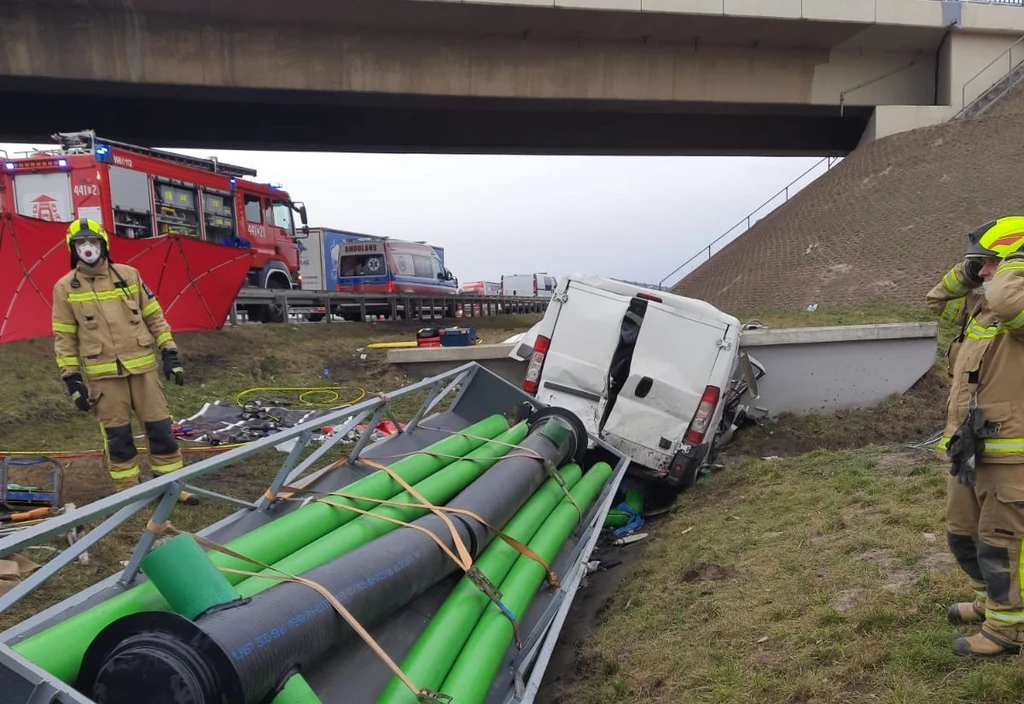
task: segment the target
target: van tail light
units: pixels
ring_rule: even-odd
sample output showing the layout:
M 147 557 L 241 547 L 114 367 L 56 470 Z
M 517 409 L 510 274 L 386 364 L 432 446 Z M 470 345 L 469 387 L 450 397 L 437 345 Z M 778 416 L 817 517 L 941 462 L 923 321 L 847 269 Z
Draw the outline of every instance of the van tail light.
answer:
M 337 292 L 340 292 L 342 289 L 340 283 L 335 286 Z
M 658 303 L 663 303 L 662 299 L 658 297 L 651 294 L 641 292 L 636 294 L 636 297 L 642 299 Z
M 712 419 L 720 397 L 720 388 L 713 386 L 707 386 L 703 394 L 699 405 L 684 436 L 685 440 L 690 443 L 698 444 L 703 441 Z
M 535 342 L 522 388 L 527 393 L 534 395 L 538 391 L 541 374 L 550 343 L 550 339 L 543 336 L 538 336 Z
M 535 297 L 538 293 L 538 284 L 537 279 L 538 278 L 534 277 L 533 282 L 533 293 Z
M 386 292 L 389 293 L 394 293 L 395 289 L 395 286 L 393 281 L 388 281 L 386 285 Z

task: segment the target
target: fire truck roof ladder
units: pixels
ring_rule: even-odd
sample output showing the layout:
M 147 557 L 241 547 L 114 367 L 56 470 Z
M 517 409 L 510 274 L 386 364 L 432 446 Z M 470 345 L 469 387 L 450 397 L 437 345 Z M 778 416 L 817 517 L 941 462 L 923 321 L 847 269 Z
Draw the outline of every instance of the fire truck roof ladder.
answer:
M 215 158 L 207 159 L 187 156 L 170 152 L 97 137 L 94 131 L 88 130 L 79 132 L 57 133 L 52 136 L 66 150 L 83 149 L 92 151 L 96 142 L 119 148 L 134 153 L 170 161 L 184 165 L 234 177 L 257 176 L 257 170 L 233 165 L 221 162 Z

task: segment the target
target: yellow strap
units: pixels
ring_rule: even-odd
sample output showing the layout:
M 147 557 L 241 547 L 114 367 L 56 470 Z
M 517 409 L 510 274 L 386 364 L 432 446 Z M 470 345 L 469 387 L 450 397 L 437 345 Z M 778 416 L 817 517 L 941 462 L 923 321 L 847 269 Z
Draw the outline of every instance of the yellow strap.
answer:
M 461 509 L 442 505 L 433 507 L 438 510 L 468 516 L 493 532 L 511 547 L 527 557 L 536 561 L 543 566 L 547 574 L 547 580 L 555 588 L 561 587 L 557 575 L 543 558 L 527 545 L 491 525 L 478 514 L 467 509 Z M 286 493 L 294 501 L 294 494 L 311 493 L 321 493 L 325 496 L 333 496 L 350 500 L 376 503 L 380 505 L 404 508 L 424 508 L 423 504 L 395 501 L 361 496 L 339 491 L 321 492 L 293 487 L 282 487 L 282 494 Z M 377 518 L 405 527 L 416 529 L 427 534 L 458 564 L 457 560 L 444 543 L 433 533 L 417 525 L 382 515 L 350 505 L 333 502 L 317 496 L 314 501 Z
M 463 570 L 467 571 L 473 566 L 473 559 L 468 549 L 463 542 L 454 525 L 444 512 L 430 502 L 414 487 L 389 467 L 367 459 L 360 458 L 362 462 L 371 467 L 384 471 L 398 483 L 425 507 L 439 517 L 449 530 L 452 536 L 454 545 L 459 554 L 458 560 L 446 547 L 446 551 Z

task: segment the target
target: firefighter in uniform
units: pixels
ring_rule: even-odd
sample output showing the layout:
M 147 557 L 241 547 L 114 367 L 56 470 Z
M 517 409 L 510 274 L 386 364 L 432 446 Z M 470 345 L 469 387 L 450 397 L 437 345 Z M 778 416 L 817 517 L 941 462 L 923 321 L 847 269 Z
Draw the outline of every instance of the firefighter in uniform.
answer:
M 975 601 L 951 604 L 947 618 L 953 625 L 982 624 L 978 634 L 953 640 L 952 649 L 958 655 L 992 656 L 1019 652 L 1024 644 L 1024 598 L 1022 544 L 1024 532 L 1024 306 L 1024 217 L 1012 216 L 990 221 L 970 233 L 967 253 L 926 296 L 930 307 L 948 322 L 957 324 L 961 332 L 948 350 L 951 380 L 946 425 L 938 452 L 950 460 L 950 475 L 947 479 L 947 537 L 949 548 L 974 589 Z
M 72 222 L 65 235 L 72 268 L 54 286 L 52 316 L 55 352 L 60 375 L 78 409 L 93 412 L 103 427 L 105 459 L 117 492 L 140 483 L 139 461 L 131 424 L 132 409 L 144 428 L 150 465 L 154 474 L 167 474 L 183 467 L 182 458 L 172 427 L 159 373 L 154 344 L 162 353 L 162 370 L 168 380 L 173 376 L 178 385 L 184 385 L 183 371 L 172 335 L 159 304 L 134 267 L 110 262 L 108 234 L 97 222 L 85 218 Z M 193 505 L 198 500 L 183 491 L 178 500 Z

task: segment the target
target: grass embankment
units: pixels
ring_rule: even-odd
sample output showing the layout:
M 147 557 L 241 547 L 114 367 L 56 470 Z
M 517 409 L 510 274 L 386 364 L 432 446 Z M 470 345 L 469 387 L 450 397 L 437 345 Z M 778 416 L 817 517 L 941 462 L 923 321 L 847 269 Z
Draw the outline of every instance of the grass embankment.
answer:
M 386 350 L 366 349 L 368 343 L 414 339 L 416 329 L 427 323 L 369 323 L 246 325 L 223 330 L 176 334 L 187 382 L 183 388 L 167 382 L 165 388 L 173 419 L 194 415 L 206 401 L 233 402 L 238 393 L 254 387 L 295 387 L 340 386 L 338 404 L 360 396 L 393 391 L 414 381 L 386 363 Z M 103 447 L 100 431 L 93 416 L 76 410 L 57 374 L 50 338 L 0 345 L 0 363 L 6 383 L 0 385 L 0 451 L 60 452 L 92 450 Z M 144 511 L 89 551 L 89 566 L 73 563 L 59 572 L 47 585 L 0 615 L 0 630 L 120 569 L 120 562 L 128 558 L 149 516 Z M 251 501 L 261 495 L 286 457 L 271 448 L 197 481 L 197 485 Z M 113 487 L 99 456 L 66 461 L 63 498 L 80 506 L 112 493 Z M 464 321 L 476 328 L 483 342 L 498 342 L 531 326 L 540 316 L 504 316 Z M 182 530 L 197 530 L 235 511 L 225 503 L 206 500 L 198 507 L 178 506 L 171 521 Z M 399 421 L 409 420 L 425 396 L 425 392 L 397 399 L 390 405 Z M 244 398 L 296 399 L 295 393 L 269 391 Z M 49 558 L 48 553 L 30 550 L 27 556 L 40 562 Z M 208 453 L 187 453 L 186 464 L 206 458 Z
M 573 666 L 552 675 L 539 702 L 902 702 L 1017 702 L 1024 699 L 1024 674 L 1019 657 L 986 662 L 956 658 L 949 647 L 953 638 L 974 629 L 949 627 L 944 611 L 951 601 L 970 598 L 970 589 L 946 548 L 944 523 L 946 464 L 929 452 L 899 445 L 924 439 L 942 428 L 947 386 L 944 352 L 955 331 L 940 325 L 936 366 L 903 397 L 889 400 L 875 408 L 822 416 L 789 416 L 745 430 L 727 456 L 727 467 L 682 495 L 669 518 L 648 522 L 641 561 L 598 609 L 598 621 L 572 634 Z M 742 321 L 758 318 L 773 328 L 933 320 L 926 311 L 879 309 L 738 315 Z
M 676 512 L 655 527 L 644 558 L 603 610 L 603 618 L 590 633 L 577 639 L 576 672 L 551 685 L 546 701 L 571 702 L 967 702 L 1017 702 L 1024 698 L 1024 676 L 1019 657 L 984 664 L 956 658 L 949 647 L 958 630 L 946 624 L 945 605 L 971 594 L 946 549 L 943 519 L 945 467 L 926 453 L 864 449 L 839 453 L 821 451 L 776 461 L 753 460 L 716 475 L 679 499 Z

